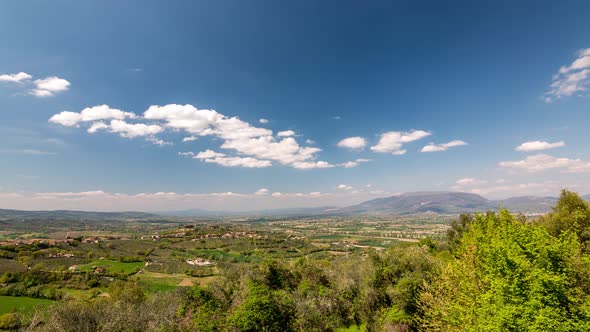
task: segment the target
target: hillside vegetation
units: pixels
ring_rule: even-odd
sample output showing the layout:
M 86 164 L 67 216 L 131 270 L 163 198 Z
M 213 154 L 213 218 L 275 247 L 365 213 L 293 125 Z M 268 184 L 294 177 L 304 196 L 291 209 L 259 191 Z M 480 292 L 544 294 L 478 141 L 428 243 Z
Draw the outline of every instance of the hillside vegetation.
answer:
M 551 213 L 532 219 L 504 210 L 462 216 L 451 223 L 446 239 L 437 241 L 427 237 L 411 243 L 401 242 L 380 251 L 369 245 L 350 252 L 346 251 L 318 255 L 314 242 L 298 242 L 294 239 L 261 236 L 251 241 L 257 247 L 244 257 L 233 247 L 202 251 L 203 257 L 228 262 L 211 268 L 214 279 L 204 279 L 193 286 L 150 289 L 142 280 L 158 278 L 159 274 L 130 269 L 112 274 L 109 281 L 87 271 L 71 276 L 39 267 L 20 272 L 6 272 L 0 281 L 3 291 L 20 292 L 31 297 L 50 297 L 43 285 L 58 285 L 54 295 L 66 290 L 67 286 L 59 281 L 69 277 L 69 283 L 87 283 L 94 296 L 72 296 L 66 292 L 54 298 L 58 301 L 29 313 L 7 313 L 0 317 L 1 328 L 19 328 L 31 331 L 362 331 L 590 331 L 590 206 L 576 193 L 563 191 Z M 197 245 L 201 248 L 209 246 L 207 238 L 196 241 L 168 243 L 191 253 Z M 129 259 L 118 264 L 133 264 L 134 259 Z M 94 260 L 88 266 L 102 263 Z M 120 241 L 117 246 L 122 247 L 126 242 Z M 133 266 L 138 270 L 143 263 Z M 257 250 L 259 245 L 266 251 Z

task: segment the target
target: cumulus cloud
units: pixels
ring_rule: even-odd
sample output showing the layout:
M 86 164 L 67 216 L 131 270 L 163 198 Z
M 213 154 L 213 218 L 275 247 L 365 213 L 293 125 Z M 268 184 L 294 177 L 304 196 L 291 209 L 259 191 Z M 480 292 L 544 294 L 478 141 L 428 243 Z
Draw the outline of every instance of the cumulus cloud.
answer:
M 270 193 L 269 189 L 265 188 L 262 188 L 258 190 L 253 194 L 258 195 L 268 195 Z
M 576 94 L 587 90 L 587 86 L 590 81 L 590 48 L 589 48 L 578 51 L 576 59 L 568 66 L 564 66 L 559 69 L 558 73 L 554 75 L 553 80 L 548 91 L 546 93 L 544 98 L 545 102 L 550 103 L 556 100 Z
M 295 134 L 295 132 L 291 130 L 287 130 L 285 131 L 281 131 L 277 133 L 277 136 L 282 137 L 287 137 L 294 136 Z
M 0 82 L 23 83 L 22 82 L 32 79 L 32 76 L 27 73 L 23 72 L 18 72 L 20 73 L 12 74 L 4 74 L 0 75 Z
M 290 131 L 281 132 L 282 139 L 275 139 L 271 130 L 256 127 L 235 117 L 228 117 L 213 110 L 199 110 L 191 105 L 178 105 L 172 104 L 163 106 L 152 106 L 143 114 L 146 119 L 167 121 L 165 126 L 179 130 L 184 130 L 190 133 L 203 136 L 210 135 L 218 137 L 224 140 L 220 148 L 233 150 L 242 155 L 246 155 L 261 160 L 261 166 L 274 161 L 297 168 L 328 168 L 328 162 L 314 161 L 315 154 L 321 150 L 317 148 L 300 146 L 293 137 L 283 137 L 294 133 Z
M 148 136 L 147 138 L 146 136 L 146 141 L 147 141 L 155 145 L 162 146 L 166 146 L 173 145 L 173 143 L 171 142 L 165 141 L 154 136 Z
M 223 140 L 220 148 L 233 151 L 237 155 L 233 156 L 227 155 L 205 161 L 227 166 L 262 167 L 269 167 L 273 162 L 301 169 L 326 168 L 335 166 L 325 161 L 316 160 L 316 154 L 322 150 L 314 147 L 300 145 L 294 137 L 294 132 L 290 130 L 279 132 L 276 138 L 271 130 L 254 126 L 236 117 L 228 117 L 213 110 L 198 109 L 192 105 L 167 104 L 162 106 L 153 105 L 148 108 L 141 117 L 134 114 L 111 108 L 106 105 L 97 106 L 83 110 L 79 113 L 66 111 L 54 115 L 48 121 L 66 126 L 77 126 L 86 122 L 92 122 L 88 132 L 94 133 L 100 130 L 107 130 L 125 137 L 147 136 L 148 141 L 158 144 L 169 144 L 158 139 L 153 136 L 166 130 L 176 132 L 183 131 L 191 135 L 184 138 L 184 142 L 194 140 L 201 136 L 212 136 Z M 129 123 L 126 119 L 132 119 L 140 123 Z M 110 123 L 100 121 L 110 119 Z
M 135 124 L 128 123 L 122 120 L 111 120 L 109 127 L 113 133 L 117 133 L 121 136 L 127 138 L 134 138 L 140 136 L 152 136 L 159 133 L 163 131 L 162 127 L 158 125 L 149 125 L 141 123 L 133 123 Z
M 140 118 L 136 114 L 111 107 L 105 104 L 85 108 L 78 113 L 76 112 L 64 111 L 54 115 L 49 120 L 49 122 L 69 127 L 79 126 L 83 123 L 91 123 L 86 132 L 93 134 L 103 130 L 114 133 L 126 138 L 145 137 L 147 141 L 153 144 L 162 146 L 173 144 L 170 142 L 166 142 L 154 136 L 164 131 L 163 127 L 156 124 L 134 123 L 130 123 L 124 120 L 131 119 L 136 119 Z M 107 123 L 103 120 L 111 120 Z
M 182 140 L 182 142 L 189 142 L 194 141 L 198 139 L 198 137 L 194 136 L 187 136 L 189 137 L 184 137 Z
M 134 119 L 138 117 L 134 113 L 128 112 L 113 108 L 105 104 L 96 106 L 84 108 L 80 113 L 64 111 L 54 115 L 48 121 L 65 126 L 75 126 L 82 122 L 88 122 L 111 119 L 123 120 L 127 118 Z
M 337 146 L 340 147 L 351 149 L 363 149 L 367 144 L 365 138 L 356 136 L 357 137 L 350 137 L 343 139 L 339 142 L 338 142 Z
M 269 122 L 269 120 L 264 118 L 260 118 L 262 119 L 259 119 L 259 123 L 264 124 L 270 123 Z
M 527 171 L 528 172 L 538 172 L 555 169 L 559 169 L 563 172 L 568 173 L 581 173 L 590 171 L 590 162 L 584 161 L 580 159 L 560 158 L 544 154 L 536 154 L 538 155 L 529 156 L 522 160 L 516 161 L 504 161 L 499 163 L 499 166 L 510 169 Z
M 215 111 L 211 110 L 197 110 L 197 108 L 191 105 L 168 104 L 163 106 L 152 105 L 144 113 L 144 118 L 151 120 L 161 120 L 166 121 L 166 126 L 175 129 L 182 129 L 192 134 L 203 135 L 206 130 L 210 130 L 211 125 L 217 122 L 223 116 Z
M 401 155 L 406 153 L 406 150 L 402 149 L 403 144 L 409 143 L 423 138 L 432 134 L 426 131 L 418 130 L 414 130 L 409 132 L 399 132 L 393 131 L 384 133 L 381 135 L 378 143 L 370 148 L 372 151 L 380 153 L 390 153 L 396 155 Z
M 207 150 L 203 151 L 198 153 L 195 157 L 195 158 L 200 159 L 207 159 L 226 156 L 225 154 L 213 151 L 214 150 Z
M 273 166 L 271 162 L 267 160 L 261 160 L 250 157 L 237 157 L 227 156 L 226 154 L 213 151 L 214 150 L 206 150 L 199 153 L 192 158 L 200 159 L 205 162 L 209 163 L 213 163 L 228 167 L 236 167 L 257 168 L 261 168 Z
M 448 150 L 449 148 L 468 145 L 467 143 L 461 140 L 454 140 L 447 143 L 439 144 L 430 143 L 422 148 L 420 152 L 440 152 Z
M 261 160 L 250 157 L 238 157 L 234 156 L 234 157 L 225 156 L 223 157 L 218 157 L 207 159 L 203 159 L 204 162 L 218 164 L 222 166 L 231 167 L 259 168 L 264 168 L 272 166 L 271 162 L 267 160 Z
M 79 113 L 67 111 L 63 111 L 59 113 L 52 116 L 48 121 L 54 123 L 59 124 L 65 126 L 76 126 L 81 121 L 81 117 Z
M 95 133 L 100 130 L 104 129 L 108 129 L 110 127 L 104 122 L 100 121 L 92 124 L 87 130 L 87 132 L 92 134 Z
M 120 193 L 112 193 L 100 190 L 77 192 L 4 193 L 0 193 L 0 208 L 47 210 L 63 209 L 68 210 L 111 211 L 167 211 L 199 208 L 208 210 L 239 211 L 285 208 L 335 206 L 348 206 L 379 197 L 389 196 L 393 193 L 377 190 L 372 192 L 352 190 L 339 190 L 335 189 L 334 192 L 277 192 L 270 194 L 270 191 L 256 191 L 260 194 L 252 193 L 218 192 L 208 193 L 188 193 L 160 192 L 132 194 Z
M 293 168 L 300 169 L 314 169 L 331 168 L 335 166 L 325 161 L 324 161 L 297 161 L 292 164 Z
M 369 159 L 364 159 L 360 158 L 353 161 L 349 161 L 341 164 L 339 165 L 345 168 L 353 168 L 358 166 L 362 163 L 366 163 L 372 161 Z
M 535 151 L 551 149 L 565 146 L 565 142 L 564 141 L 560 141 L 552 143 L 547 142 L 543 141 L 531 141 L 523 143 L 517 147 L 516 148 L 517 151 L 529 152 L 530 151 Z
M 31 92 L 31 94 L 37 97 L 48 97 L 53 96 L 58 93 L 68 90 L 70 86 L 70 82 L 62 78 L 54 76 L 36 80 L 33 83 L 35 87 Z
M 27 90 L 29 88 L 28 94 L 38 97 L 49 97 L 61 92 L 68 90 L 71 84 L 65 79 L 56 76 L 52 76 L 41 79 L 38 79 L 31 82 L 33 76 L 25 72 L 21 72 L 14 74 L 4 74 L 0 75 L 0 82 L 21 83 L 26 83 Z
M 337 189 L 342 190 L 346 190 L 346 191 L 354 189 L 352 186 L 344 184 L 341 184 L 337 186 Z

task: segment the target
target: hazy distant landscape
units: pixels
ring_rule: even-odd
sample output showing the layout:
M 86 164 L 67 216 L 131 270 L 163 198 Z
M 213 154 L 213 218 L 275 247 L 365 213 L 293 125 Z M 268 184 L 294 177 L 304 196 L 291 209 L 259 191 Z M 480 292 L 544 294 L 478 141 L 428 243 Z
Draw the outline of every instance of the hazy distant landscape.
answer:
M 201 209 L 174 211 L 165 211 L 152 213 L 136 212 L 97 212 L 75 211 L 24 211 L 0 209 L 0 218 L 24 219 L 22 220 L 41 218 L 45 219 L 78 220 L 126 220 L 155 220 L 162 217 L 209 217 L 248 216 L 281 216 L 300 215 L 304 216 L 323 215 L 402 215 L 425 214 L 446 214 L 471 213 L 502 208 L 525 214 L 548 213 L 557 201 L 557 197 L 520 196 L 499 200 L 489 200 L 481 196 L 474 194 L 455 192 L 415 192 L 380 198 L 345 207 L 292 208 L 286 209 L 243 211 L 213 211 Z M 583 199 L 590 200 L 590 195 L 585 195 Z

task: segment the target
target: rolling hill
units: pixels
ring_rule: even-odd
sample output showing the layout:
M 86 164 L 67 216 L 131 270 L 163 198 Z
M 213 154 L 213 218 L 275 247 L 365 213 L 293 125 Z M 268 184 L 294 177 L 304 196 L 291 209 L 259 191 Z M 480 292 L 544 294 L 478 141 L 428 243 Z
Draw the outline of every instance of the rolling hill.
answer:
M 29 211 L 5 209 L 0 209 L 0 219 L 32 220 L 36 219 L 51 220 L 131 220 L 160 219 L 163 217 L 155 214 L 140 212 L 101 212 L 60 210 L 44 211 Z
M 492 207 L 490 201 L 481 196 L 474 194 L 458 192 L 413 192 L 389 197 L 370 200 L 357 205 L 347 207 L 337 210 L 338 213 L 349 214 L 418 214 L 429 213 L 448 214 L 477 211 L 486 210 Z

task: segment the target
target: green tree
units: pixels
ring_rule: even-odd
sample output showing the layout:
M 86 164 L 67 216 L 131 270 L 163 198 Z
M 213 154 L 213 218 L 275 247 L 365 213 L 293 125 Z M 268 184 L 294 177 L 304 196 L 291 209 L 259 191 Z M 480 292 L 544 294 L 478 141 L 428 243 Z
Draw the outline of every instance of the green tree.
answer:
M 584 252 L 590 252 L 590 205 L 577 194 L 567 190 L 563 190 L 557 203 L 552 212 L 540 218 L 539 223 L 549 230 L 552 235 L 557 236 L 565 232 L 572 232 L 577 235 L 581 243 Z
M 565 231 L 558 237 L 551 236 L 545 228 L 523 223 L 517 220 L 507 211 L 503 210 L 498 214 L 476 215 L 475 219 L 463 237 L 458 252 L 458 257 L 443 268 L 442 274 L 433 281 L 426 284 L 420 297 L 419 308 L 422 312 L 419 322 L 425 331 L 590 331 L 590 310 L 588 292 L 588 271 L 590 267 L 590 260 L 582 254 L 576 235 L 572 232 Z
M 252 332 L 257 331 L 272 332 L 276 331 L 281 332 L 293 331 L 294 309 L 293 304 L 288 295 L 283 291 L 277 291 L 273 292 L 268 286 L 254 282 L 250 282 L 247 293 L 243 303 L 238 307 L 228 319 L 229 325 L 242 332 Z

